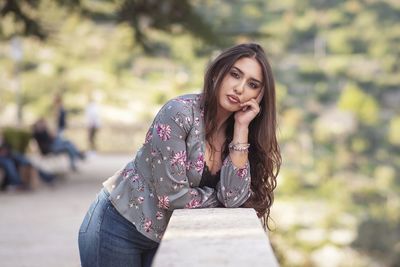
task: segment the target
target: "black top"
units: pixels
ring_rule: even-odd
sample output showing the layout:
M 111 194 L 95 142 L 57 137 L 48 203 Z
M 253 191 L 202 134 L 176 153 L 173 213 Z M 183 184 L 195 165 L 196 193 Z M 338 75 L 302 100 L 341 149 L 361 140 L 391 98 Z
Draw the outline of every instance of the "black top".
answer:
M 66 126 L 66 118 L 67 114 L 66 110 L 62 107 L 60 107 L 59 111 L 57 125 L 58 123 L 57 127 L 58 125 L 58 130 L 62 130 L 66 128 L 67 124 Z
M 53 141 L 53 137 L 46 131 L 45 130 L 41 131 L 34 131 L 33 136 L 37 143 L 42 154 L 45 155 L 51 152 L 51 146 L 54 140 Z
M 206 186 L 215 189 L 218 182 L 219 182 L 220 178 L 220 174 L 221 170 L 220 170 L 214 175 L 211 173 L 207 165 L 205 163 L 204 169 L 202 175 L 202 177 L 200 182 L 199 187 L 203 187 Z

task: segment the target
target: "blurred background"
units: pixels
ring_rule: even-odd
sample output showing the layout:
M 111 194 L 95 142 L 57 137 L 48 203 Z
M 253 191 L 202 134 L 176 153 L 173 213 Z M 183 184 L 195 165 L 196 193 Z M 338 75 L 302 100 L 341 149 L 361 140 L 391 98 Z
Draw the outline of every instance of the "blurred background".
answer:
M 283 160 L 273 208 L 270 238 L 282 266 L 400 266 L 400 4 L 400 0 L 306 0 L 302 1 L 288 0 L 265 1 L 255 0 L 167 0 L 163 1 L 143 0 L 25 0 L 1 0 L 0 8 L 0 130 L 7 141 L 40 165 L 44 161 L 32 137 L 31 126 L 38 118 L 45 117 L 51 131 L 56 132 L 60 109 L 54 99 L 61 98 L 68 123 L 62 136 L 89 153 L 80 173 L 63 172 L 64 182 L 50 191 L 40 188 L 28 194 L 0 192 L 0 209 L 2 214 L 2 228 L 18 227 L 21 218 L 10 211 L 20 209 L 20 198 L 27 202 L 38 194 L 49 196 L 40 203 L 58 202 L 63 186 L 71 188 L 63 194 L 71 195 L 75 186 L 94 173 L 90 195 L 81 204 L 77 199 L 68 211 L 77 219 L 73 223 L 75 233 L 90 201 L 104 179 L 130 158 L 144 141 L 145 133 L 155 114 L 164 102 L 177 95 L 200 92 L 206 64 L 222 49 L 241 42 L 256 41 L 264 47 L 273 66 L 277 87 L 279 138 Z M 17 234 L 0 241 L 0 255 L 9 266 L 21 266 L 6 249 L 21 236 Z M 96 116 L 99 122 L 95 148 L 90 146 L 87 136 L 89 116 Z M 79 266 L 77 246 L 71 241 L 71 257 L 65 257 L 61 266 Z M 112 169 L 99 173 L 99 165 L 113 161 Z M 81 205 L 73 215 L 74 205 Z M 58 211 L 63 209 L 61 202 Z

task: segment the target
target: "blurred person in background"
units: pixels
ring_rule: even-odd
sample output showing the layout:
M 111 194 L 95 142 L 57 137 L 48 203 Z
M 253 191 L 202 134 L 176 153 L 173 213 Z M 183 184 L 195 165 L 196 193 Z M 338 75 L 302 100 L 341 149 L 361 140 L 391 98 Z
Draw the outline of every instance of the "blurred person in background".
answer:
M 0 169 L 2 169 L 5 176 L 5 180 L 1 183 L 1 189 L 8 191 L 13 191 L 28 190 L 29 188 L 26 183 L 24 183 L 21 177 L 17 167 L 14 161 L 10 155 L 10 147 L 4 143 L 2 138 L 0 136 Z
M 0 168 L 4 170 L 5 176 L 5 181 L 1 187 L 9 191 L 14 191 L 27 190 L 32 188 L 35 179 L 39 178 L 45 183 L 49 185 L 53 185 L 57 177 L 53 174 L 47 172 L 36 166 L 24 155 L 20 153 L 13 151 L 10 145 L 7 144 L 0 135 Z
M 63 102 L 62 97 L 59 93 L 58 95 L 56 95 L 54 102 L 56 113 L 56 119 L 57 131 L 57 135 L 62 138 L 65 130 L 67 126 L 67 112 L 65 108 Z
M 205 75 L 203 93 L 180 96 L 167 102 L 158 113 L 148 131 L 143 145 L 137 153 L 135 158 L 103 183 L 103 188 L 87 212 L 79 231 L 79 245 L 82 267 L 96 266 L 100 267 L 127 267 L 150 266 L 174 209 L 225 207 L 231 208 L 240 207 L 254 208 L 266 228 L 281 160 L 276 134 L 275 86 L 270 65 L 262 48 L 257 44 L 250 43 L 234 46 L 224 51 L 210 64 Z
M 39 146 L 40 152 L 44 155 L 51 153 L 57 154 L 61 153 L 65 153 L 69 156 L 70 167 L 72 171 L 77 171 L 76 161 L 79 159 L 84 161 L 85 157 L 83 152 L 77 149 L 75 145 L 71 141 L 64 139 L 57 135 L 57 136 L 52 135 L 48 128 L 46 121 L 42 118 L 41 118 L 33 124 L 33 136 Z
M 91 155 L 92 154 L 96 151 L 96 135 L 100 126 L 100 119 L 98 106 L 94 100 L 90 99 L 85 111 L 88 131 L 88 139 L 90 151 Z

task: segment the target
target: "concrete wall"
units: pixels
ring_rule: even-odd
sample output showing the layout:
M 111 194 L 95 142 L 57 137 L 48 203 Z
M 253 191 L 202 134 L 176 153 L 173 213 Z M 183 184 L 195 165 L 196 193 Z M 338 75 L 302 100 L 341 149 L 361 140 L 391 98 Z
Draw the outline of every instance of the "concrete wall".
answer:
M 201 267 L 223 266 L 242 267 L 249 266 L 254 267 L 269 266 L 274 267 L 279 266 L 270 245 L 269 239 L 262 227 L 260 221 L 257 217 L 255 211 L 251 209 L 238 208 L 234 209 L 222 208 L 216 208 L 214 209 L 189 209 L 175 210 L 169 224 L 166 232 L 153 262 L 153 267 L 165 267 L 180 266 Z

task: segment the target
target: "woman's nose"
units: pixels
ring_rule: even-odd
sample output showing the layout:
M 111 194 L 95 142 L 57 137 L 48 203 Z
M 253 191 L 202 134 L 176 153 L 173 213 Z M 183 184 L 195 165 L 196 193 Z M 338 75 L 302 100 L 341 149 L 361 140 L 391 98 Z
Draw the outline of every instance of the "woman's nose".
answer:
M 234 92 L 238 94 L 242 94 L 244 90 L 245 82 L 246 81 L 242 81 L 242 80 L 240 81 L 236 84 L 234 88 Z

